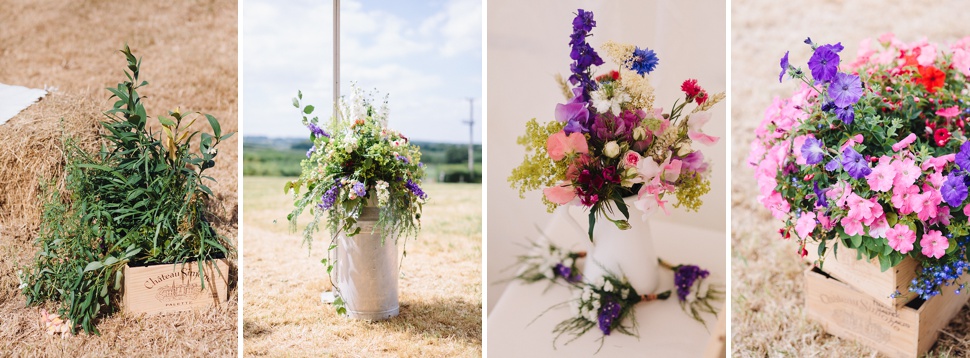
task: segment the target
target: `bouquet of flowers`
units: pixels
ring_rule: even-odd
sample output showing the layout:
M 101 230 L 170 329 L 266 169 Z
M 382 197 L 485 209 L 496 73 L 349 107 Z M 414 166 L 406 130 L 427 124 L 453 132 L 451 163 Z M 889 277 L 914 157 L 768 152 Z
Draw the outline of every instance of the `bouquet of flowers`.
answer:
M 970 144 L 966 140 L 968 108 L 965 102 L 970 100 L 966 78 L 970 75 L 970 36 L 948 47 L 922 41 L 906 44 L 888 34 L 880 37 L 874 47 L 871 41 L 863 41 L 857 60 L 847 65 L 841 65 L 841 43 L 821 45 L 805 40 L 814 52 L 808 62 L 809 74 L 789 63 L 788 52 L 781 60 L 780 80 L 787 76 L 802 83 L 790 98 L 778 99 L 767 109 L 752 146 L 748 163 L 755 168 L 761 203 L 786 224 L 779 232 L 787 239 L 794 231 L 804 257 L 806 240 L 818 241 L 820 258 L 830 246 L 836 253 L 839 245 L 855 249 L 861 258 L 878 259 L 884 271 L 910 256 L 923 266 L 909 288 L 925 299 L 940 293 L 943 286 L 958 284 L 957 293 L 965 287 L 958 280 L 967 270 L 968 220 L 967 187 L 970 164 Z
M 518 143 L 526 147 L 527 154 L 522 164 L 514 170 L 508 179 L 512 186 L 519 188 L 520 198 L 527 191 L 543 188 L 543 200 L 550 212 L 560 205 L 577 203 L 589 209 L 589 236 L 592 241 L 593 228 L 598 217 L 604 217 L 622 229 L 629 228 L 629 212 L 623 197 L 637 195 L 636 206 L 644 212 L 644 218 L 659 207 L 665 211 L 670 194 L 677 198 L 673 206 L 696 210 L 702 204 L 700 197 L 710 190 L 709 165 L 700 151 L 693 149 L 694 140 L 708 146 L 720 139 L 703 133 L 701 128 L 710 118 L 709 109 L 724 98 L 724 93 L 710 95 L 692 79 L 685 80 L 681 87 L 685 95 L 683 102 L 677 99 L 669 112 L 654 107 L 654 90 L 646 76 L 655 69 L 659 61 L 655 51 L 608 41 L 603 47 L 617 68 L 594 78 L 593 67 L 604 65 L 604 61 L 586 40 L 595 24 L 593 13 L 579 9 L 574 21 L 570 44 L 572 63 L 568 82 L 559 78 L 567 102 L 556 105 L 555 120 L 542 125 L 534 119 L 527 122 L 525 135 L 518 138 Z M 697 105 L 689 112 L 685 112 L 686 104 Z M 614 207 L 622 216 L 614 214 Z
M 342 233 L 352 237 L 362 231 L 357 222 L 365 206 L 374 206 L 382 208 L 373 230 L 382 232 L 385 238 L 414 237 L 420 227 L 421 209 L 428 197 L 419 185 L 425 174 L 424 166 L 420 161 L 421 154 L 418 146 L 414 145 L 402 134 L 387 127 L 388 110 L 386 95 L 380 110 L 373 105 L 373 94 L 365 94 L 354 86 L 350 102 L 342 101 L 337 114 L 324 129 L 320 126 L 318 117 L 308 118 L 314 111 L 313 105 L 301 106 L 302 92 L 293 101 L 293 105 L 302 110 L 304 125 L 309 129 L 312 146 L 301 164 L 302 172 L 299 179 L 286 183 L 284 191 L 294 190 L 295 209 L 287 216 L 292 228 L 296 228 L 296 218 L 309 206 L 315 215 L 304 231 L 304 242 L 309 246 L 322 216 L 327 212 L 327 227 L 333 239 L 328 250 L 336 249 L 336 238 Z M 333 260 L 323 259 L 329 273 L 333 268 Z M 340 312 L 341 301 L 334 302 Z M 306 188 L 306 192 L 300 193 L 302 187 Z

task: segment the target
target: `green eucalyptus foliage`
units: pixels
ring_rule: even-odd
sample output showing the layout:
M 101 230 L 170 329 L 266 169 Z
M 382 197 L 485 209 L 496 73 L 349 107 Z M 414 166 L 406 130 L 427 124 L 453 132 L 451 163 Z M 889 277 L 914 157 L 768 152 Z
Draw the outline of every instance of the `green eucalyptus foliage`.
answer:
M 39 251 L 33 266 L 26 272 L 24 293 L 30 306 L 48 301 L 60 302 L 60 315 L 70 320 L 73 334 L 80 328 L 89 333 L 99 333 L 95 325 L 98 317 L 118 309 L 118 293 L 122 287 L 124 266 L 129 263 L 145 264 L 182 263 L 199 260 L 200 272 L 203 259 L 226 256 L 232 249 L 224 237 L 216 233 L 207 219 L 212 214 L 207 200 L 214 195 L 204 183 L 215 180 L 204 172 L 215 165 L 216 146 L 234 133 L 223 134 L 217 120 L 209 114 L 183 114 L 176 110 L 157 118 L 164 130 L 155 133 L 146 126 L 149 118 L 137 90 L 149 83 L 139 80 L 141 61 L 134 56 L 127 45 L 122 51 L 127 60 L 126 80 L 109 90 L 116 101 L 102 123 L 105 130 L 100 149 L 92 153 L 85 151 L 70 137 L 63 142 L 66 165 L 65 191 L 61 192 L 48 183 L 40 199 L 43 203 L 43 218 L 37 240 Z M 187 130 L 195 120 L 187 117 L 207 118 L 213 134 Z M 189 143 L 198 136 L 200 145 L 193 151 Z

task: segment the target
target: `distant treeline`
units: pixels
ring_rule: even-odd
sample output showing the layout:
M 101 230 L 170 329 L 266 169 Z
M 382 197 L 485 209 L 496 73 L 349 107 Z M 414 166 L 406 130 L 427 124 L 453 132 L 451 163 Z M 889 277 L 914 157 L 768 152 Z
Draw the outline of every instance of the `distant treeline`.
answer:
M 312 146 L 308 140 L 258 137 L 244 137 L 243 166 L 244 175 L 257 176 L 300 176 L 300 162 L 305 159 L 307 150 Z M 473 146 L 474 173 L 469 173 L 467 164 L 468 156 L 468 149 L 467 144 L 457 144 L 422 142 L 415 141 L 414 144 L 420 146 L 422 154 L 421 161 L 427 165 L 427 179 L 432 181 L 449 182 L 481 182 L 482 145 Z

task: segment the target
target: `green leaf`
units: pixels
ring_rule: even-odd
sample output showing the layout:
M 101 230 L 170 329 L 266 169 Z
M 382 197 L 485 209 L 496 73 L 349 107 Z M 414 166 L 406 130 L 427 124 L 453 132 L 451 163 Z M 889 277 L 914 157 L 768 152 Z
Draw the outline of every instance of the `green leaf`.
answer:
M 302 91 L 300 90 L 298 90 L 298 98 L 301 99 L 302 99 Z
M 313 112 L 314 108 L 314 106 L 310 105 L 308 105 L 304 108 L 303 112 L 306 114 L 310 114 Z
M 174 127 L 176 125 L 175 121 L 172 120 L 164 116 L 158 116 L 158 119 L 162 125 L 170 127 Z
M 588 221 L 589 225 L 588 232 L 588 236 L 591 242 L 593 241 L 593 234 L 596 217 L 595 219 L 595 211 L 594 209 L 590 209 L 590 211 Z
M 113 257 L 108 257 L 104 260 L 103 265 L 105 266 L 109 266 L 119 261 L 117 258 L 112 256 Z
M 122 286 L 122 279 L 123 277 L 122 270 L 117 270 L 115 275 L 114 290 L 120 290 Z
M 105 266 L 99 261 L 94 261 L 89 263 L 88 263 L 83 271 L 84 272 L 86 272 L 96 270 L 101 268 Z
M 217 119 L 211 115 L 209 114 L 204 114 L 207 119 L 213 131 L 214 136 L 217 140 L 217 141 L 222 139 L 221 131 L 221 127 Z
M 889 268 L 893 266 L 889 257 L 883 255 L 879 255 L 878 258 L 879 258 L 880 268 L 882 272 L 886 272 Z
M 297 108 L 299 108 L 299 100 L 297 98 L 293 98 L 292 101 L 293 106 Z

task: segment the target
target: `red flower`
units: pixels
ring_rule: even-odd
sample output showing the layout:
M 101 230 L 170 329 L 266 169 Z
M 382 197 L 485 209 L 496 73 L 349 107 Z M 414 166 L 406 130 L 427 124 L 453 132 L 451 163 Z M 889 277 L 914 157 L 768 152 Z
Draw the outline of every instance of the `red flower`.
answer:
M 945 128 L 939 128 L 934 131 L 934 142 L 937 146 L 942 147 L 946 145 L 951 136 L 950 132 Z
M 697 104 L 700 105 L 704 103 L 708 98 L 706 91 L 702 90 L 701 91 L 695 98 Z
M 688 79 L 683 82 L 681 88 L 687 97 L 689 103 L 693 99 L 699 95 L 703 90 L 697 83 L 696 79 Z
M 938 89 L 943 87 L 945 81 L 946 73 L 932 66 L 920 66 L 919 71 L 920 77 L 917 81 L 925 87 L 929 93 L 935 93 Z
M 597 82 L 604 82 L 615 81 L 619 80 L 620 76 L 618 71 L 613 70 L 608 73 L 599 76 L 595 78 Z

